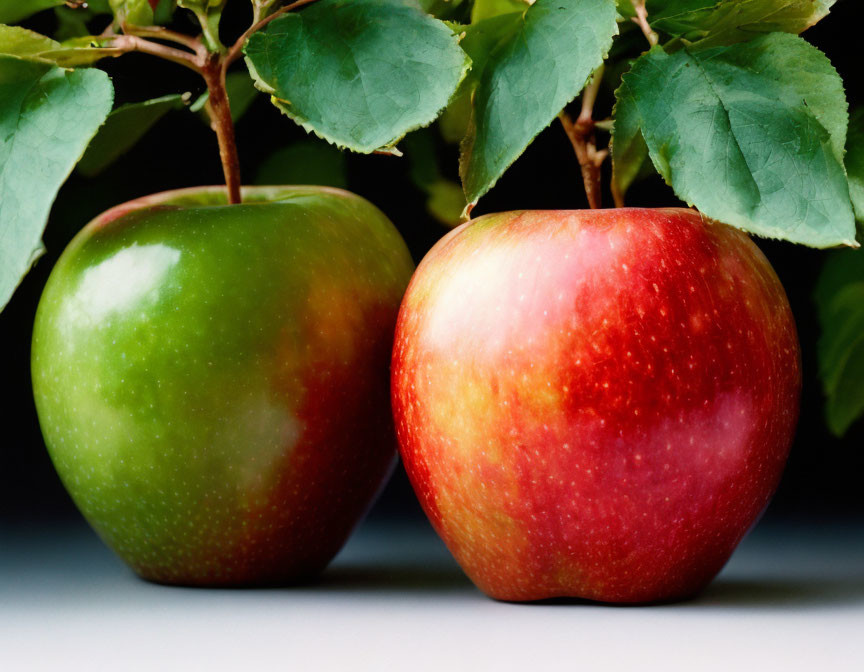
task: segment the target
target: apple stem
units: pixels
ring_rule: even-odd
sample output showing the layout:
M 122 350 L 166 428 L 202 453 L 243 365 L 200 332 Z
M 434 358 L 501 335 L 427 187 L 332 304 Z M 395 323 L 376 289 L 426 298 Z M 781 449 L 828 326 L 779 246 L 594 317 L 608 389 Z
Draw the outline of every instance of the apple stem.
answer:
M 263 18 L 263 14 L 269 11 L 275 0 L 264 0 L 255 4 L 253 25 L 226 51 L 220 42 L 215 27 L 218 21 L 211 23 L 209 14 L 195 12 L 204 32 L 203 36 L 193 37 L 158 26 L 137 26 L 123 23 L 120 27 L 123 34 L 117 34 L 113 22 L 102 34 L 109 46 L 115 49 L 117 56 L 132 52 L 144 53 L 179 64 L 200 74 L 205 80 L 209 95 L 205 108 L 217 137 L 229 204 L 242 203 L 240 166 L 236 143 L 235 132 L 226 85 L 227 70 L 242 54 L 242 49 L 250 36 L 281 15 L 317 1 L 313 0 L 296 0 Z
M 559 115 L 559 119 L 574 149 L 581 169 L 585 190 L 589 205 L 593 209 L 602 207 L 602 193 L 601 188 L 602 180 L 601 167 L 609 153 L 607 149 L 597 150 L 595 132 L 596 124 L 593 118 L 593 110 L 605 68 L 601 65 L 595 72 L 582 95 L 582 105 L 579 117 L 574 121 L 564 109 Z
M 202 70 L 209 94 L 206 109 L 211 121 L 211 126 L 217 137 L 228 196 L 228 203 L 237 204 L 242 203 L 240 166 L 236 143 L 234 125 L 226 88 L 226 70 L 223 66 L 224 60 L 217 54 L 213 54 Z

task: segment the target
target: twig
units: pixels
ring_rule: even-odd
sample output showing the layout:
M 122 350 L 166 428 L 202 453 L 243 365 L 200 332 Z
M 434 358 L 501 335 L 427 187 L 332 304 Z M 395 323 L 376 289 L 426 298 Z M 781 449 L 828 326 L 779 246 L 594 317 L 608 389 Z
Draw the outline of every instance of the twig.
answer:
M 594 73 L 582 93 L 582 103 L 579 117 L 576 123 L 589 124 L 593 126 L 593 110 L 602 80 L 605 68 L 602 64 Z
M 243 33 L 227 52 L 223 62 L 223 68 L 225 71 L 240 57 L 243 47 L 250 36 L 263 28 L 273 20 L 287 13 L 318 1 L 316 0 L 296 0 L 296 1 L 279 9 L 275 12 L 253 24 L 248 30 Z
M 602 79 L 603 73 L 603 65 L 594 74 L 591 81 L 586 87 L 582 96 L 582 105 L 579 117 L 575 121 L 563 110 L 559 115 L 559 119 L 574 149 L 581 169 L 585 190 L 589 205 L 593 210 L 602 206 L 601 179 L 601 167 L 609 153 L 607 149 L 597 150 L 594 130 L 593 109 Z
M 201 74 L 202 70 L 202 64 L 196 55 L 179 49 L 158 43 L 133 35 L 119 35 L 111 39 L 110 47 L 118 48 L 122 53 L 139 52 L 159 57 L 181 65 Z
M 211 121 L 211 126 L 217 137 L 229 203 L 234 204 L 242 202 L 240 165 L 236 144 L 234 125 L 226 88 L 226 56 L 223 50 L 211 52 L 201 36 L 195 38 L 160 27 L 147 27 L 122 25 L 123 34 L 117 35 L 112 28 L 103 33 L 109 47 L 116 49 L 118 54 L 137 52 L 148 54 L 176 63 L 197 72 L 205 80 L 209 94 L 206 109 Z M 185 48 L 181 49 L 154 40 L 173 43 Z
M 630 0 L 637 15 L 630 20 L 638 25 L 648 41 L 651 47 L 657 45 L 659 41 L 658 35 L 650 26 L 648 19 L 648 13 L 645 4 L 645 0 Z
M 206 56 L 206 50 L 200 39 L 195 38 L 185 34 L 170 30 L 160 26 L 142 26 L 123 24 L 122 29 L 124 34 L 147 38 L 151 38 L 175 43 L 185 47 L 202 58 Z

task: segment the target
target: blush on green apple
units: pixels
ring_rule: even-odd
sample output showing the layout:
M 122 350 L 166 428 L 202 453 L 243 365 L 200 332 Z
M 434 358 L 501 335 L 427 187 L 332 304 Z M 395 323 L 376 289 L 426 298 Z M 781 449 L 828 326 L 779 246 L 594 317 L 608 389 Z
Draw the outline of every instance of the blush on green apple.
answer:
M 119 206 L 91 222 L 72 242 L 53 271 L 40 304 L 33 337 L 33 385 L 39 417 L 52 460 L 74 501 L 101 537 L 141 576 L 159 582 L 205 585 L 292 582 L 319 571 L 336 554 L 388 475 L 396 455 L 389 401 L 388 367 L 397 308 L 414 266 L 403 241 L 389 220 L 367 201 L 343 191 L 317 187 L 247 188 L 243 205 L 226 206 L 223 188 L 198 188 L 157 195 Z
M 571 596 L 609 602 L 648 602 L 688 597 L 699 591 L 717 574 L 768 502 L 779 481 L 796 425 L 801 377 L 796 329 L 785 293 L 768 262 L 746 234 L 686 210 L 619 209 L 583 211 L 527 211 L 484 216 L 453 231 L 435 246 L 416 271 L 400 311 L 393 359 L 392 396 L 403 461 L 427 515 L 465 571 L 480 588 L 494 598 L 519 601 Z

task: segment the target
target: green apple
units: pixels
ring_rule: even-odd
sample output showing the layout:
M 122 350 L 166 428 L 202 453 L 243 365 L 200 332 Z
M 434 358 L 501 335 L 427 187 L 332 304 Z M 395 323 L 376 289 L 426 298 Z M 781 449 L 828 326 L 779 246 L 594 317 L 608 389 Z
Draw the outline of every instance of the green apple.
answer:
M 103 540 L 142 577 L 159 582 L 204 585 L 292 582 L 320 571 L 341 547 L 388 476 L 396 454 L 389 400 L 389 361 L 398 307 L 414 266 L 405 245 L 392 223 L 368 201 L 343 191 L 320 187 L 266 187 L 245 189 L 243 205 L 226 205 L 223 188 L 205 187 L 150 196 L 112 209 L 85 227 L 64 252 L 51 275 L 37 312 L 32 351 L 33 389 L 42 430 L 54 465 L 76 504 Z

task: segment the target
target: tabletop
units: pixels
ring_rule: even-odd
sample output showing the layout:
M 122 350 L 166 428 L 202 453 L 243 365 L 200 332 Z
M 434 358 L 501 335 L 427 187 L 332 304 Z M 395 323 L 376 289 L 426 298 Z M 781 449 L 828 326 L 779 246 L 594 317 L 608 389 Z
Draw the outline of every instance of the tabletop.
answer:
M 717 580 L 697 599 L 679 604 L 619 608 L 575 601 L 523 605 L 494 602 L 472 587 L 426 522 L 365 521 L 318 582 L 302 586 L 276 589 L 191 589 L 153 585 L 138 579 L 81 523 L 0 527 L 0 670 L 60 669 L 109 670 L 436 670 L 652 670 L 864 670 L 864 525 L 761 524 L 743 543 Z

